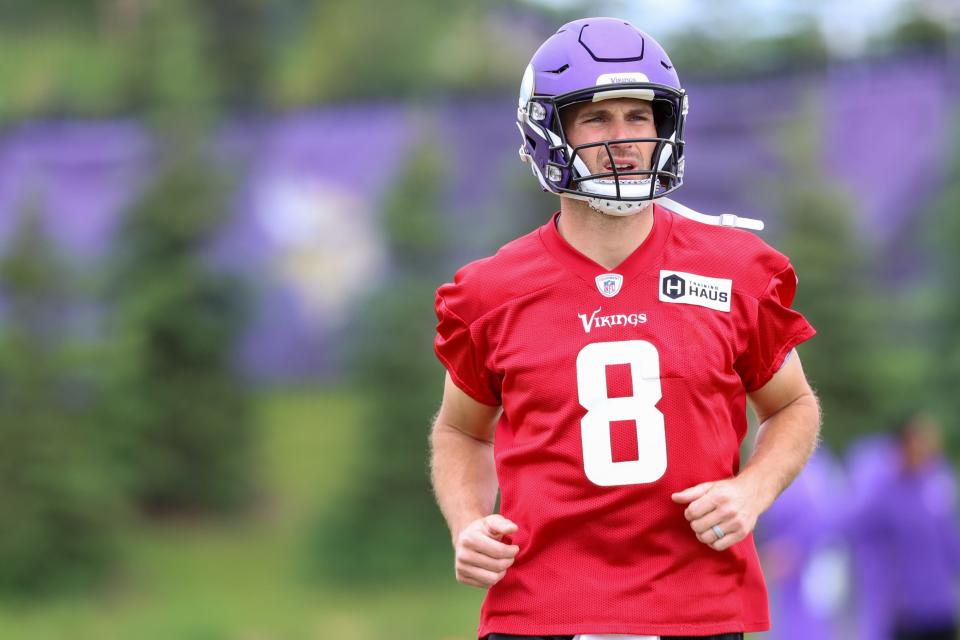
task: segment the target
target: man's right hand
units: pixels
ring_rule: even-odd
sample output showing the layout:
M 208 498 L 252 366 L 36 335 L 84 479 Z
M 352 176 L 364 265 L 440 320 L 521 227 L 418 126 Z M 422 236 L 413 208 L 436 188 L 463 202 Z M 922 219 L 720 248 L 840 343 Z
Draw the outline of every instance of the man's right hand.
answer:
M 454 541 L 455 553 L 455 572 L 457 581 L 467 585 L 483 588 L 488 588 L 501 580 L 513 562 L 520 548 L 516 545 L 508 545 L 500 541 L 504 535 L 515 533 L 518 529 L 516 524 L 498 514 L 492 514 L 473 521 L 461 530 Z

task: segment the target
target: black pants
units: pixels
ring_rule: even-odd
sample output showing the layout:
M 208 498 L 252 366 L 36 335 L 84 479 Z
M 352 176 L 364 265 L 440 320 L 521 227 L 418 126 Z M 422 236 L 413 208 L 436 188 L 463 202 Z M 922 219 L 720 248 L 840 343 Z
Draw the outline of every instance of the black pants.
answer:
M 895 636 L 896 640 L 955 640 L 957 636 L 957 629 L 955 625 L 947 625 L 940 627 L 920 630 L 899 628 L 895 631 Z
M 484 640 L 571 640 L 575 636 L 567 635 L 541 636 L 530 636 L 510 635 L 494 633 L 486 636 Z M 743 633 L 728 633 L 708 636 L 660 636 L 662 640 L 743 640 Z M 923 640 L 927 640 L 924 636 Z

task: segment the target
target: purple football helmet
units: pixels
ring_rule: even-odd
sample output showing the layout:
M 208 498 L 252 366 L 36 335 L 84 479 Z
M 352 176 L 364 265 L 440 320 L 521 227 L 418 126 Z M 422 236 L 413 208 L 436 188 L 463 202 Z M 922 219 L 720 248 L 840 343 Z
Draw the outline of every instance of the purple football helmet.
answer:
M 683 183 L 683 129 L 689 103 L 669 57 L 656 41 L 624 20 L 601 17 L 577 20 L 564 25 L 537 50 L 526 70 L 521 84 L 517 121 L 523 142 L 520 151 L 521 159 L 529 163 L 544 190 L 587 201 L 595 209 L 613 215 L 628 215 L 644 208 L 652 200 L 672 192 Z M 559 116 L 561 109 L 574 103 L 624 97 L 651 101 L 658 137 L 596 142 L 570 147 Z M 610 146 L 625 143 L 656 142 L 650 166 L 627 171 L 617 169 Z M 579 154 L 583 150 L 602 146 L 607 150 L 612 171 L 592 174 Z

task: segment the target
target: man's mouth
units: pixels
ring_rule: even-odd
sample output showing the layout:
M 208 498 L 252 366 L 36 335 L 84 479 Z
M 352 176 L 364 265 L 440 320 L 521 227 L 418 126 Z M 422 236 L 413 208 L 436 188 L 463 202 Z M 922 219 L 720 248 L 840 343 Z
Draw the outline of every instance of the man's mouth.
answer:
M 638 166 L 636 163 L 627 160 L 619 161 L 619 160 L 612 164 L 608 161 L 603 163 L 603 168 L 605 172 L 613 172 L 615 166 L 617 172 L 632 171 L 637 170 Z

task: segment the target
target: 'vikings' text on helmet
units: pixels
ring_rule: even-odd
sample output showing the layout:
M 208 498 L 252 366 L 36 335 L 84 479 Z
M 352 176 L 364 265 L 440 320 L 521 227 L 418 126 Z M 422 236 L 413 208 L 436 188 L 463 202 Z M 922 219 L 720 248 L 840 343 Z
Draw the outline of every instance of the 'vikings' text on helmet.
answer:
M 529 163 L 544 190 L 587 201 L 595 210 L 614 215 L 629 215 L 642 209 L 655 199 L 674 191 L 683 183 L 683 130 L 689 102 L 668 55 L 655 40 L 628 22 L 611 18 L 590 18 L 571 22 L 563 26 L 538 49 L 525 71 L 520 90 L 517 122 L 523 141 L 520 158 Z M 624 97 L 651 101 L 658 137 L 596 142 L 570 147 L 563 129 L 559 112 L 574 103 Z M 610 144 L 656 142 L 650 166 L 628 171 L 617 170 Z M 611 172 L 591 173 L 579 154 L 586 149 L 605 146 L 612 168 Z

